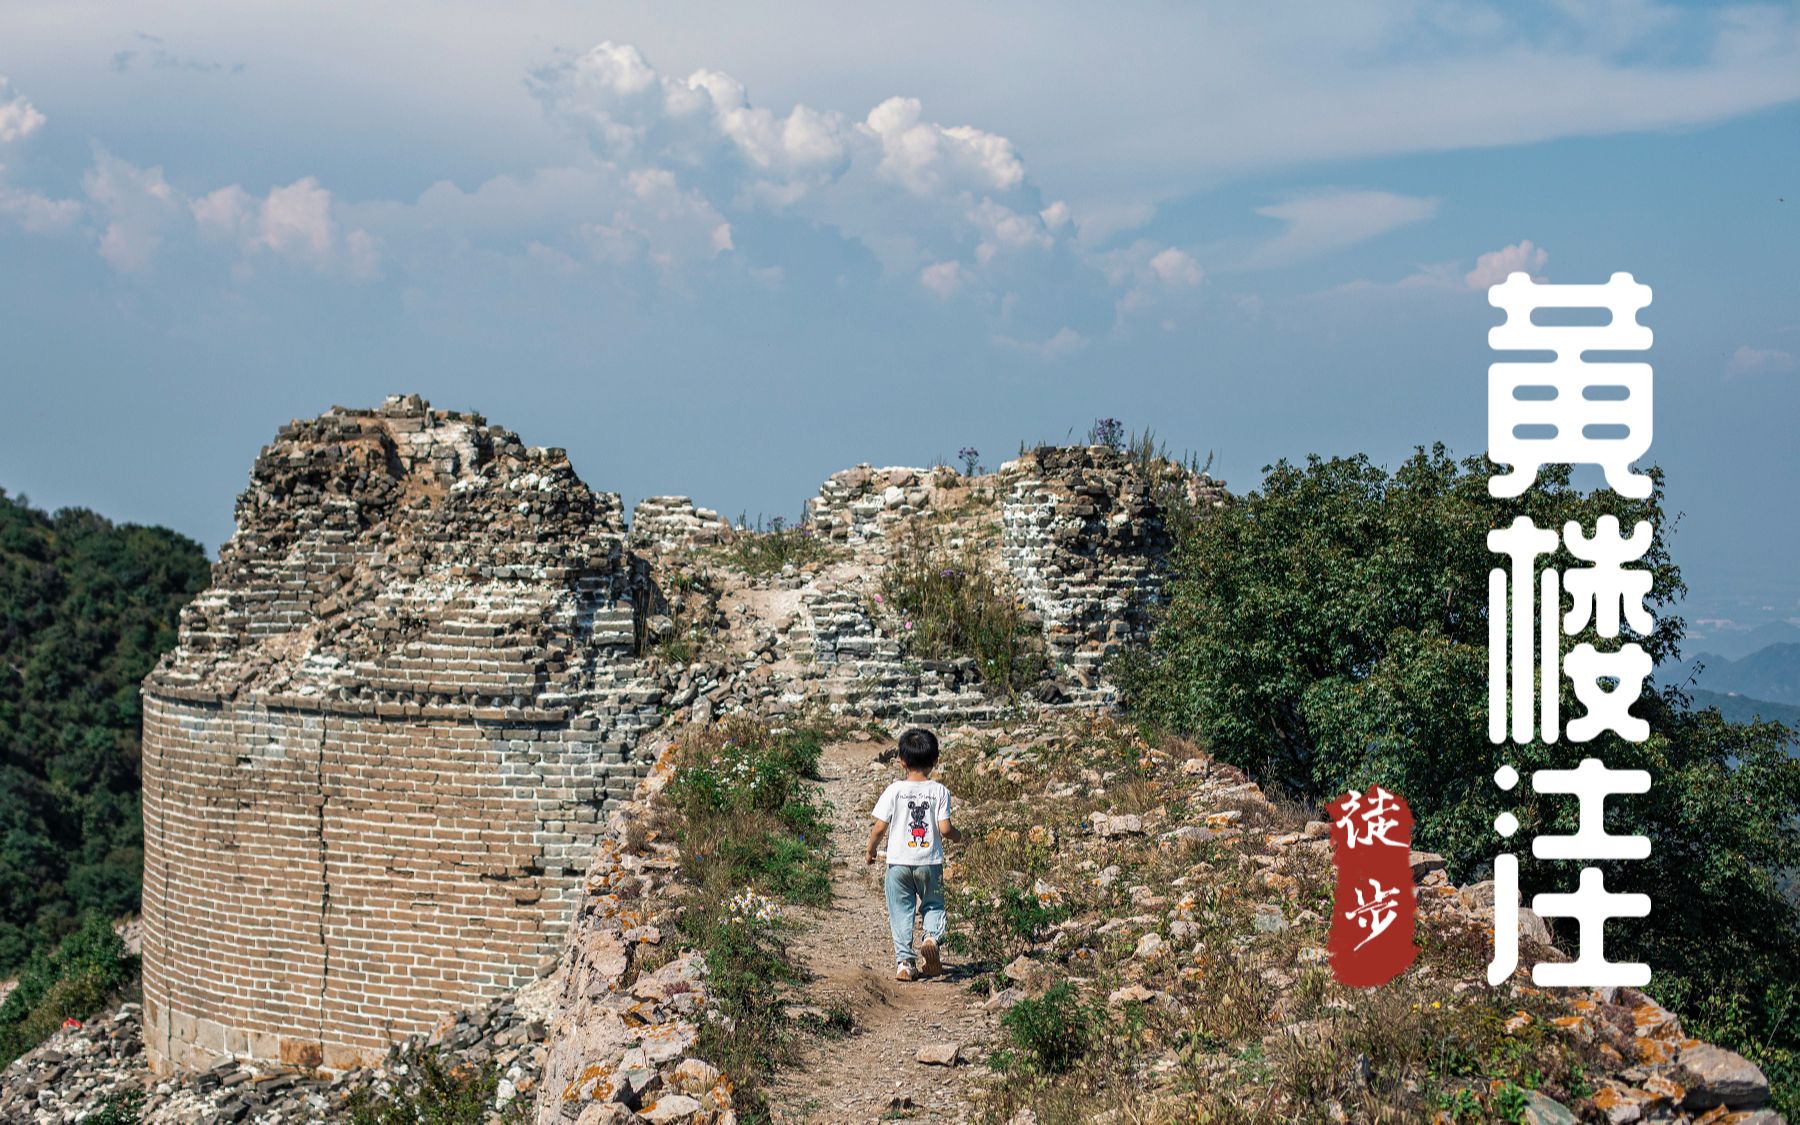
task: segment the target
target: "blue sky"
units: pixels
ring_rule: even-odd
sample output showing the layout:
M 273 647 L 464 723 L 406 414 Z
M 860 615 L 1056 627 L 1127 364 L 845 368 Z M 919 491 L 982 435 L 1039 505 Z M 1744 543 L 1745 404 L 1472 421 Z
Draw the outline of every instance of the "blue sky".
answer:
M 725 511 L 793 515 L 826 474 L 861 460 L 920 465 L 974 445 L 989 465 L 1109 415 L 1204 456 L 1237 488 L 1277 457 L 1363 451 L 1391 465 L 1419 442 L 1484 448 L 1487 285 L 1519 267 L 1554 281 L 1598 281 L 1621 269 L 1653 287 L 1658 422 L 1651 458 L 1667 467 L 1696 639 L 1800 616 L 1793 419 L 1800 402 L 1800 13 L 1791 5 L 1613 2 L 1273 5 L 784 5 L 387 3 L 124 5 L 13 0 L 0 25 L 0 488 L 184 530 L 216 550 L 254 454 L 284 420 L 405 390 L 485 414 L 536 444 L 565 446 L 590 484 L 636 497 L 678 491 Z

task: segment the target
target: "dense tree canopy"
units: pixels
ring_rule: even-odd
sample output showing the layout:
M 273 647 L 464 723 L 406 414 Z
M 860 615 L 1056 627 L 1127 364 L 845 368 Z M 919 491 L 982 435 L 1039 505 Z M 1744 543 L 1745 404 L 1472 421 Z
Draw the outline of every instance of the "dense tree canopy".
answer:
M 207 583 L 208 565 L 200 545 L 166 529 L 114 524 L 88 511 L 68 508 L 49 516 L 0 491 L 0 973 L 10 972 L 72 930 L 90 912 L 113 916 L 137 909 L 142 860 L 139 764 L 139 681 L 175 641 L 178 610 Z
M 1126 658 L 1120 672 L 1133 713 L 1164 727 L 1200 736 L 1217 755 L 1314 803 L 1377 782 L 1407 797 L 1417 818 L 1415 846 L 1443 853 L 1459 881 L 1486 877 L 1498 850 L 1520 855 L 1523 893 L 1573 890 L 1579 864 L 1534 861 L 1527 841 L 1536 834 L 1574 832 L 1578 803 L 1571 797 L 1498 790 L 1491 778 L 1507 762 L 1524 774 L 1597 756 L 1611 768 L 1648 768 L 1654 781 L 1649 794 L 1608 799 L 1608 832 L 1649 835 L 1654 849 L 1649 860 L 1603 864 L 1609 889 L 1648 891 L 1655 903 L 1651 917 L 1608 925 L 1608 957 L 1650 963 L 1658 990 L 1710 1015 L 1716 1028 L 1780 1070 L 1800 1036 L 1800 915 L 1779 890 L 1778 877 L 1800 863 L 1800 762 L 1783 751 L 1788 732 L 1775 724 L 1733 725 L 1713 711 L 1690 711 L 1678 691 L 1647 693 L 1632 709 L 1651 724 L 1650 740 L 1636 745 L 1609 733 L 1585 743 L 1492 744 L 1487 735 L 1487 575 L 1498 559 L 1486 547 L 1486 533 L 1524 515 L 1551 529 L 1575 519 L 1591 535 L 1598 515 L 1614 513 L 1628 532 L 1638 518 L 1653 521 L 1658 536 L 1640 565 L 1652 569 L 1655 630 L 1639 640 L 1658 662 L 1676 658 L 1683 625 L 1671 608 L 1685 589 L 1668 552 L 1660 488 L 1645 502 L 1571 488 L 1567 472 L 1549 471 L 1520 499 L 1503 502 L 1486 494 L 1491 465 L 1479 457 L 1458 463 L 1440 447 L 1419 451 L 1390 475 L 1363 457 L 1276 464 L 1259 489 L 1204 523 L 1178 547 L 1163 613 L 1148 651 Z M 1503 841 L 1491 827 L 1502 810 L 1512 810 L 1523 826 L 1513 841 Z M 1605 652 L 1628 638 L 1599 639 L 1590 628 L 1564 647 L 1587 641 Z M 1563 718 L 1584 713 L 1564 678 Z M 1553 561 L 1560 570 L 1586 565 L 1563 551 Z

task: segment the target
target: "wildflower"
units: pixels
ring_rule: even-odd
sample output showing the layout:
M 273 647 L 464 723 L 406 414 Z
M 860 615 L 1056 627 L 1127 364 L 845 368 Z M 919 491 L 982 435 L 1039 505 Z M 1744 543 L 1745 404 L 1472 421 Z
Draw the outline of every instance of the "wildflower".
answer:
M 774 922 L 780 918 L 780 908 L 772 899 L 752 891 L 746 890 L 734 896 L 728 904 L 728 911 L 735 920 L 763 923 Z
M 874 602 L 879 605 L 884 603 L 884 597 L 878 593 L 874 595 Z

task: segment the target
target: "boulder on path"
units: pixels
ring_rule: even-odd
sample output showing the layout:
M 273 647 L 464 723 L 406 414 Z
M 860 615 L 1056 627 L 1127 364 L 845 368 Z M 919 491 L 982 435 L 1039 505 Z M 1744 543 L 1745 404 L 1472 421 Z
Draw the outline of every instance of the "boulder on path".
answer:
M 952 1042 L 932 1044 L 919 1048 L 915 1056 L 916 1061 L 924 1065 L 947 1066 L 956 1066 L 960 1057 L 960 1045 Z

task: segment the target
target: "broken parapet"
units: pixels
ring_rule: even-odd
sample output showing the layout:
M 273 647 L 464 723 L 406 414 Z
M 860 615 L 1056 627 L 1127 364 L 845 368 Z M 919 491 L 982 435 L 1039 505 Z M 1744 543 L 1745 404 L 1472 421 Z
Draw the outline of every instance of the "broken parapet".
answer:
M 1161 566 L 1174 545 L 1173 517 L 1178 506 L 1197 516 L 1226 503 L 1225 484 L 1162 458 L 1149 460 L 1099 445 L 1037 448 L 1001 466 L 1002 558 L 1027 604 L 1042 618 L 1046 639 L 1058 664 L 1074 673 L 1085 688 L 1099 691 L 1099 667 L 1126 644 L 1146 638 L 1149 607 L 1161 599 Z
M 861 464 L 834 474 L 823 483 L 818 494 L 805 502 L 806 520 L 823 539 L 854 544 L 880 539 L 900 523 L 932 508 L 955 490 L 967 486 L 970 480 L 947 468 L 876 467 Z
M 721 543 L 731 531 L 729 522 L 712 509 L 697 508 L 687 496 L 645 497 L 634 507 L 630 527 L 630 543 L 633 548 L 643 550 L 655 549 L 671 550 Z
M 1164 567 L 1182 520 L 1201 518 L 1226 502 L 1225 485 L 1176 461 L 1098 446 L 1044 447 L 1004 464 L 998 473 L 969 477 L 950 469 L 876 468 L 864 464 L 832 475 L 807 504 L 807 518 L 821 539 L 848 547 L 857 563 L 847 585 L 811 584 L 801 596 L 813 642 L 813 658 L 834 678 L 833 706 L 880 715 L 912 715 L 924 720 L 981 718 L 988 710 L 953 668 L 904 659 L 899 638 L 885 636 L 867 604 L 891 545 L 916 521 L 943 528 L 949 539 L 984 551 L 997 542 L 996 562 L 1011 588 L 1041 623 L 1060 681 L 1048 697 L 1088 706 L 1106 706 L 1116 697 L 1099 672 L 1107 659 L 1148 635 L 1150 608 L 1161 599 Z
M 525 447 L 513 433 L 404 395 L 375 410 L 340 409 L 286 426 L 258 458 L 209 588 L 182 614 L 180 643 L 144 681 L 144 988 L 146 1045 L 154 1067 L 209 1066 L 226 1054 L 337 1069 L 377 1057 L 393 1040 L 427 1029 L 439 1013 L 522 985 L 557 948 L 608 800 L 629 794 L 648 765 L 636 751 L 640 733 L 660 723 L 658 691 L 636 661 L 635 571 L 623 552 L 625 530 L 618 496 L 588 490 L 560 450 Z

